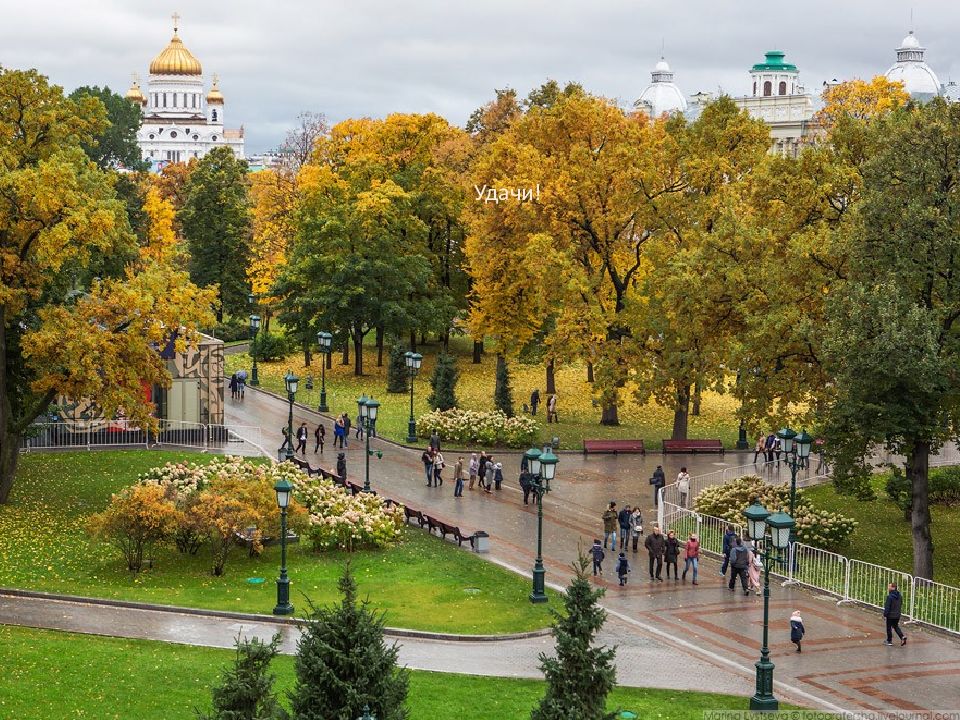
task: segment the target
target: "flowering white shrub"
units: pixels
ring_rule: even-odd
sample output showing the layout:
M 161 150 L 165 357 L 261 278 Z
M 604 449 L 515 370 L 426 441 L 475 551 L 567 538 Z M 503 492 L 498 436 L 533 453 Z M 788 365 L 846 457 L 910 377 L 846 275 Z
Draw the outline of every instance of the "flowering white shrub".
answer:
M 417 420 L 417 435 L 427 438 L 435 429 L 442 440 L 457 443 L 477 443 L 483 445 L 498 445 L 510 447 L 525 447 L 531 444 L 537 436 L 540 428 L 533 418 L 525 416 L 508 417 L 500 411 L 485 412 L 464 410 L 455 408 L 445 411 L 437 410 L 420 416 Z
M 382 498 L 371 493 L 361 493 L 354 495 L 344 488 L 328 480 L 301 474 L 296 483 L 294 494 L 299 503 L 308 510 L 308 533 L 315 549 L 343 548 L 350 551 L 363 547 L 385 547 L 398 541 L 401 535 L 404 521 L 403 506 L 386 507 Z
M 157 484 L 164 488 L 169 498 L 179 502 L 187 499 L 194 493 L 201 490 L 213 480 L 242 477 L 254 481 L 266 481 L 273 485 L 282 478 L 295 485 L 298 480 L 306 476 L 303 472 L 290 463 L 268 464 L 253 463 L 241 457 L 234 456 L 214 457 L 209 463 L 198 464 L 190 462 L 168 463 L 159 467 L 152 468 L 138 476 L 138 482 L 142 485 Z

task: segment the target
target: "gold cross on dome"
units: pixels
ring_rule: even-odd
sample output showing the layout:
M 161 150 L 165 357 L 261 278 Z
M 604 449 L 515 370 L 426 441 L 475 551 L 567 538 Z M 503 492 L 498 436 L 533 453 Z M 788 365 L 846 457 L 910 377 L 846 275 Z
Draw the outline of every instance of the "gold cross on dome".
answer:
M 174 12 L 171 17 L 173 19 L 174 25 L 174 32 L 176 33 L 178 30 L 178 26 L 179 20 L 181 17 L 178 12 Z

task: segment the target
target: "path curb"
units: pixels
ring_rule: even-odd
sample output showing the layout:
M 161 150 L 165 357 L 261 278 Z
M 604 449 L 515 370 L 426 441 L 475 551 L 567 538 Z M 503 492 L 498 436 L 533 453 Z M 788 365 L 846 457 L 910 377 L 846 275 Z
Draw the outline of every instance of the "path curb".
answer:
M 296 618 L 261 614 L 224 611 L 102 598 L 96 598 L 13 588 L 0 588 L 0 596 L 38 599 L 88 605 L 95 605 L 145 611 L 174 613 L 281 625 L 296 626 L 303 621 Z M 553 632 L 549 627 L 531 631 L 498 635 L 477 635 L 444 633 L 402 628 L 385 627 L 384 632 L 387 636 L 401 638 L 410 638 L 454 642 L 492 642 L 521 640 L 548 636 Z

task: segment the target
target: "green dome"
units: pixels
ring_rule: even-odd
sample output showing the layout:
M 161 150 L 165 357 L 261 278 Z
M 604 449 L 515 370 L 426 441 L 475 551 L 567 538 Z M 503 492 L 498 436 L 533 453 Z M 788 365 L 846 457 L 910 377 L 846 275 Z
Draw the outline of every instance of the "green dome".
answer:
M 776 72 L 797 72 L 797 66 L 784 62 L 785 54 L 783 51 L 773 50 L 765 53 L 765 62 L 754 64 L 751 71 L 756 72 L 771 71 Z

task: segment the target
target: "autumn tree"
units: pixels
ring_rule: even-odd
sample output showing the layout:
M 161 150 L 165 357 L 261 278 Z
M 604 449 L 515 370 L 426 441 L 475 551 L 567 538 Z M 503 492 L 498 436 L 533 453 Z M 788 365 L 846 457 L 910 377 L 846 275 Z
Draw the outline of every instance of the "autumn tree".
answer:
M 87 524 L 88 531 L 95 537 L 105 540 L 116 547 L 123 555 L 129 570 L 137 574 L 142 568 L 146 556 L 154 545 L 168 538 L 174 532 L 177 513 L 173 505 L 166 499 L 163 488 L 156 485 L 133 485 L 114 495 L 106 509 L 91 516 Z
M 162 197 L 159 190 L 152 186 L 147 189 L 143 210 L 146 217 L 144 242 L 140 252 L 144 256 L 158 262 L 169 262 L 175 254 L 177 243 L 177 238 L 173 227 L 175 212 L 172 202 Z
M 217 322 L 222 323 L 225 315 L 244 315 L 248 304 L 249 285 L 246 278 L 246 269 L 249 262 L 250 216 L 247 192 L 248 185 L 246 161 L 238 159 L 230 148 L 220 147 L 213 150 L 200 160 L 190 174 L 186 184 L 184 205 L 178 214 L 190 253 L 189 273 L 193 282 L 202 286 L 216 286 L 218 295 L 215 310 Z
M 142 159 L 141 151 L 137 141 L 137 133 L 141 125 L 142 114 L 140 108 L 125 98 L 111 91 L 109 87 L 83 86 L 73 91 L 69 97 L 75 101 L 85 97 L 93 97 L 98 99 L 106 109 L 108 124 L 89 141 L 83 145 L 85 152 L 103 170 L 122 168 L 135 171 L 147 169 L 147 164 Z
M 17 128 L 16 132 L 0 133 L 0 250 L 3 260 L 0 282 L 0 504 L 7 501 L 15 478 L 21 436 L 59 395 L 93 399 L 109 417 L 121 407 L 134 424 L 153 427 L 152 406 L 143 400 L 143 386 L 171 382 L 165 362 L 153 348 L 169 343 L 171 328 L 178 328 L 175 347 L 182 352 L 195 337 L 196 328 L 207 321 L 211 294 L 197 289 L 182 272 L 166 264 L 139 257 L 123 205 L 114 194 L 112 174 L 97 167 L 82 151 L 106 127 L 106 112 L 98 99 L 86 96 L 71 100 L 36 71 L 0 70 L 0 127 Z M 111 271 L 95 277 L 92 268 Z M 124 264 L 109 262 L 116 257 L 124 257 Z
M 317 142 L 329 132 L 329 127 L 324 114 L 306 111 L 297 115 L 296 124 L 286 135 L 282 148 L 285 169 L 294 174 L 309 161 L 315 150 Z
M 252 238 L 246 275 L 253 294 L 257 296 L 259 305 L 263 308 L 265 317 L 264 330 L 269 332 L 269 317 L 275 310 L 276 302 L 272 295 L 274 285 L 287 260 L 289 249 L 288 244 L 296 232 L 295 215 L 297 204 L 297 179 L 295 173 L 285 167 L 276 170 L 266 169 L 252 174 L 250 180 L 250 191 Z

